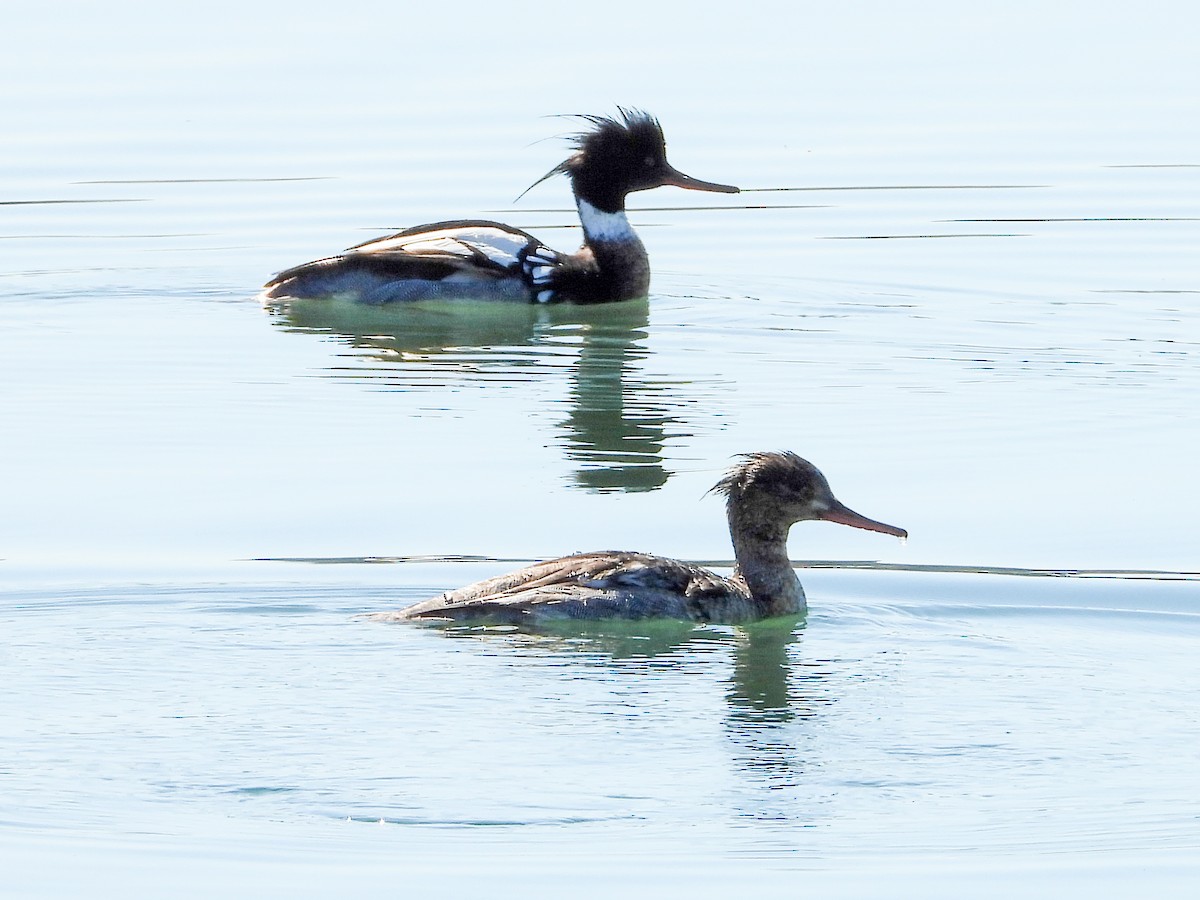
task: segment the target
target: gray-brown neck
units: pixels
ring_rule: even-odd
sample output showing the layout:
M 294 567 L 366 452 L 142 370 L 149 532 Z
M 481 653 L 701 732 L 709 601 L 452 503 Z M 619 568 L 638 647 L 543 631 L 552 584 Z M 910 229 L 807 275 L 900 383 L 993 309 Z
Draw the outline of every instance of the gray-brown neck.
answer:
M 734 495 L 727 502 L 727 515 L 736 560 L 735 577 L 744 581 L 755 603 L 761 608 L 763 617 L 800 614 L 806 610 L 805 594 L 788 556 L 787 543 L 790 524 L 768 519 L 750 512 Z

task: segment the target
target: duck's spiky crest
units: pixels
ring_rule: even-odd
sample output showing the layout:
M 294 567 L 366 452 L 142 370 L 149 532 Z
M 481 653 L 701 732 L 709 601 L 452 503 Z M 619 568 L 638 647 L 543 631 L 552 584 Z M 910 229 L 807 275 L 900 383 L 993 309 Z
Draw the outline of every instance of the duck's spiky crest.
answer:
M 628 143 L 647 142 L 660 148 L 665 147 L 665 139 L 661 125 L 656 117 L 642 109 L 617 106 L 618 117 L 593 114 L 564 114 L 558 117 L 582 120 L 590 124 L 592 128 L 564 136 L 575 152 L 538 179 L 518 195 L 515 202 L 519 200 L 535 187 L 557 175 L 568 175 L 583 162 L 589 152 L 605 144 L 616 141 Z
M 762 451 L 737 455 L 740 462 L 730 468 L 722 479 L 710 489 L 710 493 L 717 493 L 732 499 L 754 485 L 764 485 L 804 478 L 825 481 L 824 477 L 814 465 L 791 451 Z

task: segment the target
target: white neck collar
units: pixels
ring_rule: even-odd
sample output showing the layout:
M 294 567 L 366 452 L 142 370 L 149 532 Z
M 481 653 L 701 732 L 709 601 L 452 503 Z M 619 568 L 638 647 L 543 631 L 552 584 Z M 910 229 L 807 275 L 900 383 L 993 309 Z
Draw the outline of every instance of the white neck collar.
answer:
M 607 212 L 600 210 L 584 199 L 578 197 L 577 205 L 583 229 L 588 240 L 611 243 L 632 242 L 638 239 L 627 218 L 625 211 Z

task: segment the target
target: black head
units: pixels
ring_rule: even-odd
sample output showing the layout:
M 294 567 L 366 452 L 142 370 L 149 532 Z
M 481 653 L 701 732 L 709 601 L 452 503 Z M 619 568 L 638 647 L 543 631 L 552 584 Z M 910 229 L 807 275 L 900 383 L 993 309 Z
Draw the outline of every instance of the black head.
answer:
M 663 131 L 658 121 L 646 112 L 618 107 L 619 117 L 584 115 L 578 117 L 591 124 L 592 128 L 571 137 L 575 152 L 533 185 L 559 173 L 570 176 L 575 194 L 605 212 L 616 212 L 624 209 L 624 198 L 628 193 L 668 185 L 690 189 L 731 193 L 739 191 L 737 187 L 696 180 L 674 169 L 667 161 Z
M 789 451 L 741 454 L 739 461 L 712 490 L 726 495 L 731 514 L 735 509 L 741 514 L 788 524 L 805 520 L 820 519 L 905 538 L 908 533 L 903 529 L 869 519 L 849 509 L 834 497 L 825 477 L 814 465 Z

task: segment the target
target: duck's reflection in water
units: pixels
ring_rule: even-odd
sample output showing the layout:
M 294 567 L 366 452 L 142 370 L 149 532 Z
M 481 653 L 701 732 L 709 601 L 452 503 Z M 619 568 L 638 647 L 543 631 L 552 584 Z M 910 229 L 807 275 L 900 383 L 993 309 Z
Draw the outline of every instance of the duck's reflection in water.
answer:
M 660 487 L 670 478 L 662 456 L 667 439 L 689 437 L 700 408 L 688 382 L 658 379 L 644 375 L 644 363 L 653 355 L 648 345 L 649 303 L 643 300 L 592 306 L 541 306 L 463 301 L 452 303 L 376 307 L 337 301 L 294 301 L 267 308 L 275 323 L 285 330 L 330 336 L 359 352 L 330 369 L 330 377 L 380 382 L 398 390 L 424 391 L 472 386 L 486 390 L 541 381 L 554 374 L 567 374 L 567 417 L 555 423 L 558 442 L 576 466 L 571 483 L 590 491 L 646 491 Z
M 740 773 L 739 787 L 731 801 L 739 817 L 748 821 L 807 824 L 813 820 L 815 798 L 807 796 L 804 773 L 815 764 L 803 747 L 810 736 L 808 726 L 796 721 L 815 718 L 833 698 L 824 687 L 821 665 L 801 659 L 797 650 L 803 635 L 791 622 L 777 620 L 753 624 L 740 630 L 734 654 L 734 665 L 726 696 L 728 706 L 725 723 L 733 764 Z
M 621 304 L 614 312 L 577 327 L 579 354 L 572 374 L 567 419 L 561 423 L 567 456 L 579 464 L 573 478 L 578 486 L 598 491 L 656 489 L 666 482 L 668 475 L 662 464 L 663 446 L 669 430 L 674 427 L 674 436 L 684 436 L 673 413 L 690 402 L 671 395 L 676 386 L 639 377 L 639 364 L 651 354 L 646 345 L 648 318 L 646 302 Z
M 685 621 L 565 623 L 559 628 L 518 629 L 511 626 L 444 625 L 439 629 L 450 639 L 491 639 L 510 644 L 521 653 L 547 654 L 622 678 L 630 675 L 674 672 L 682 680 L 712 671 L 713 664 L 723 656 L 731 661 L 722 720 L 737 785 L 727 799 L 731 814 L 739 820 L 798 825 L 811 824 L 819 798 L 807 797 L 804 774 L 813 763 L 804 747 L 821 712 L 834 700 L 824 683 L 826 671 L 820 663 L 801 659 L 804 617 L 787 617 L 736 627 L 698 627 Z
M 738 629 L 734 651 L 733 671 L 726 697 L 729 707 L 728 721 L 732 730 L 744 725 L 752 729 L 758 726 L 785 722 L 812 714 L 803 697 L 797 694 L 788 679 L 793 665 L 789 659 L 789 647 L 800 639 L 795 626 L 803 620 L 790 617 L 747 625 Z

